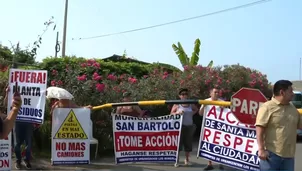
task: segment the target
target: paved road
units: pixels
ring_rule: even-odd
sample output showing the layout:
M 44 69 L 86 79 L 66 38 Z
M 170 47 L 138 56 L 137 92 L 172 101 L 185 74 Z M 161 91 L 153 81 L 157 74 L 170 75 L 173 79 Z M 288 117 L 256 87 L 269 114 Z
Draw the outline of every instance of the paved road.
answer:
M 124 171 L 164 171 L 168 170 L 175 171 L 180 171 L 185 169 L 187 171 L 202 171 L 202 168 L 206 166 L 207 161 L 201 158 L 197 159 L 195 156 L 196 152 L 194 152 L 194 158 L 192 155 L 192 162 L 194 165 L 189 167 L 181 166 L 177 168 L 174 167 L 173 164 L 130 164 L 124 165 L 126 164 L 120 165 L 114 165 L 107 163 L 110 161 L 102 161 L 102 163 L 96 163 L 93 165 L 100 165 L 100 169 L 104 170 L 105 171 L 117 171 L 122 169 Z M 296 165 L 295 170 L 302 170 L 302 143 L 298 143 L 297 145 L 296 156 Z M 184 161 L 184 155 L 181 155 L 180 161 Z M 225 170 L 234 171 L 234 169 L 230 168 L 225 168 Z M 218 171 L 218 166 L 216 164 L 216 167 Z M 77 170 L 81 170 L 80 168 Z
M 79 171 L 84 170 L 91 170 L 114 171 L 121 171 L 119 170 L 128 171 L 165 171 L 169 170 L 174 171 L 183 171 L 184 169 L 187 171 L 202 171 L 205 166 L 206 166 L 207 162 L 207 161 L 201 158 L 197 159 L 196 156 L 196 152 L 197 150 L 195 149 L 191 158 L 191 160 L 193 164 L 193 166 L 191 166 L 187 167 L 183 165 L 184 157 L 183 153 L 181 153 L 180 160 L 180 167 L 176 168 L 174 167 L 174 163 L 170 164 L 154 164 L 146 163 L 126 164 L 116 165 L 114 164 L 114 160 L 111 158 L 105 158 L 94 161 L 93 160 L 91 165 L 84 166 L 64 167 L 55 166 L 55 167 L 50 166 L 49 160 L 38 160 L 33 163 L 33 169 L 36 170 L 75 170 Z M 295 170 L 302 170 L 302 143 L 298 143 L 297 145 L 296 154 L 296 165 Z M 225 168 L 225 170 L 232 171 L 230 170 L 234 171 L 234 169 L 230 168 Z M 216 170 L 218 170 L 218 166 L 216 164 L 215 166 Z M 39 163 L 39 166 L 35 165 Z M 13 165 L 13 169 L 14 171 L 14 167 Z

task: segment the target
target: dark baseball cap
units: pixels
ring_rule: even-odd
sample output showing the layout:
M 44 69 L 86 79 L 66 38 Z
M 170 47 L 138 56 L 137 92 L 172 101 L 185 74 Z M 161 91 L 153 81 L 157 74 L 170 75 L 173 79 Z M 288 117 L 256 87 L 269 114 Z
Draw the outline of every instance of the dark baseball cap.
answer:
M 186 88 L 180 88 L 178 93 L 179 95 L 183 92 L 187 92 L 190 91 Z

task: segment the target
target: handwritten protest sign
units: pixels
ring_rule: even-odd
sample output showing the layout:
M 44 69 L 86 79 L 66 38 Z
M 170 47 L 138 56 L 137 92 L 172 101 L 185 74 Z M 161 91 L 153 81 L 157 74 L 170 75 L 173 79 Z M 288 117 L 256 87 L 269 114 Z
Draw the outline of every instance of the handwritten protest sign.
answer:
M 197 156 L 205 158 L 218 163 L 232 167 L 241 170 L 259 171 L 259 159 L 256 153 L 258 149 L 256 135 L 255 127 L 241 124 L 235 117 L 231 110 L 227 108 L 222 108 L 213 106 L 206 108 L 205 115 L 203 122 L 203 127 L 201 133 L 199 148 Z
M 12 161 L 11 140 L 11 133 L 10 133 L 7 138 L 3 139 L 0 140 L 0 171 L 7 171 L 11 170 Z
M 10 69 L 9 76 L 9 85 L 10 91 L 8 97 L 8 101 L 11 102 L 14 92 L 18 91 L 22 98 L 23 103 L 18 113 L 17 120 L 21 122 L 40 123 L 39 124 L 43 123 L 44 117 L 45 108 L 46 94 L 45 95 L 47 84 L 47 71 L 41 70 L 28 70 L 14 69 Z M 11 104 L 12 103 L 8 103 L 8 114 L 11 108 Z M 18 83 L 18 87 L 14 86 L 17 81 Z
M 178 159 L 178 155 L 179 139 L 181 131 L 182 121 L 182 115 L 169 115 L 160 117 L 150 118 L 140 118 L 115 114 L 112 116 L 113 121 L 114 141 L 115 151 L 115 155 L 116 163 L 139 162 L 176 162 Z
M 90 164 L 90 141 L 88 137 L 89 133 L 90 113 L 90 109 L 82 108 L 71 109 L 69 108 L 56 108 L 53 113 L 52 130 L 52 161 L 53 165 L 59 165 L 82 164 Z

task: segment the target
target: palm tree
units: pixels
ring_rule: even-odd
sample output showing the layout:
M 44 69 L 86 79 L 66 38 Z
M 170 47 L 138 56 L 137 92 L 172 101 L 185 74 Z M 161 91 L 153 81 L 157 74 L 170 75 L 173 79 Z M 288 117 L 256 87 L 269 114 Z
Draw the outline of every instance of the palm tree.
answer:
M 199 59 L 200 47 L 201 43 L 199 39 L 197 38 L 195 41 L 194 50 L 190 58 L 188 56 L 185 52 L 180 42 L 177 43 L 177 45 L 173 44 L 172 47 L 179 59 L 183 67 L 188 66 L 194 66 L 198 64 Z M 208 65 L 208 67 L 212 67 L 213 63 L 212 59 Z

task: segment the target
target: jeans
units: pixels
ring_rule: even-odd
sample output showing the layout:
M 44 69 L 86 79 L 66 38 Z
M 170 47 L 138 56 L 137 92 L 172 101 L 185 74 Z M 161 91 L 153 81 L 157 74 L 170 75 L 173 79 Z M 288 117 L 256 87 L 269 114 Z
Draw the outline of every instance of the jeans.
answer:
M 25 156 L 25 160 L 29 161 L 31 157 L 32 141 L 33 131 L 34 129 L 33 124 L 29 123 L 21 122 L 16 122 L 15 125 L 15 139 L 16 137 L 15 147 L 14 149 L 17 161 L 21 161 L 22 158 L 21 153 L 21 146 L 25 141 L 26 149 Z
M 284 158 L 277 155 L 276 154 L 269 151 L 269 156 L 267 160 L 261 160 L 260 158 L 260 171 L 294 171 L 295 159 L 293 158 Z

